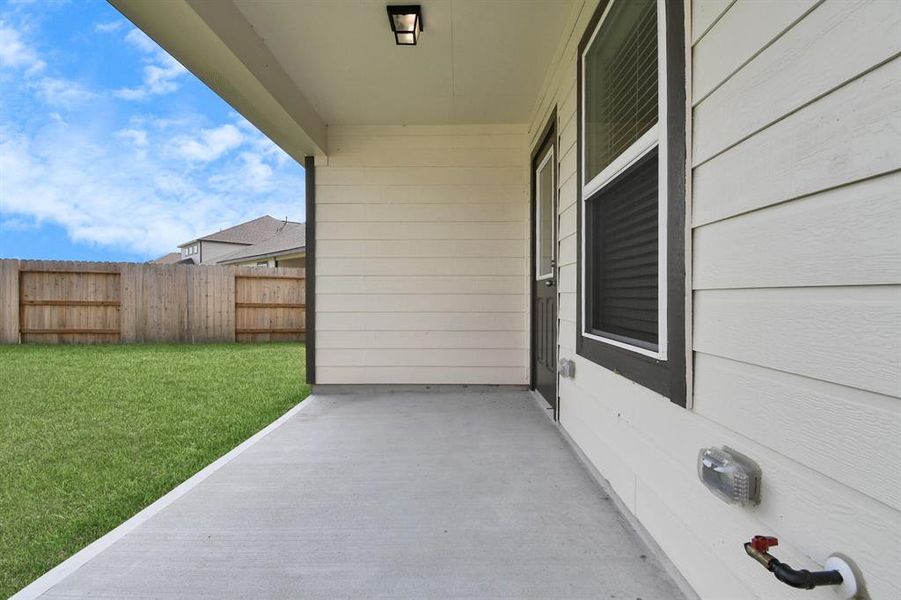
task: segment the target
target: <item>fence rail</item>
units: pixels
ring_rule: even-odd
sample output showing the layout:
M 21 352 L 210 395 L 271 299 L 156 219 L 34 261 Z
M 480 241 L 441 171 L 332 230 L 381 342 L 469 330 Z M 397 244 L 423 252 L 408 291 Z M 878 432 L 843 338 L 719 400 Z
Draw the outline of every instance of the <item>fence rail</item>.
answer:
M 293 341 L 304 340 L 306 327 L 305 300 L 305 270 L 296 268 L 265 268 L 54 261 L 0 260 L 0 343 L 87 343 Z

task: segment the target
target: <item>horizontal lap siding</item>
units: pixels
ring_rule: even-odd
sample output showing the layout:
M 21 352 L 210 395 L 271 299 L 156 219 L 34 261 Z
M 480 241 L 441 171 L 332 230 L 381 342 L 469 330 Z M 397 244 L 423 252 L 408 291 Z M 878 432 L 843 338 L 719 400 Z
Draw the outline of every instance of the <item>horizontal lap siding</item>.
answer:
M 693 188 L 693 224 L 698 226 L 897 170 L 901 167 L 901 156 L 892 150 L 901 147 L 901 128 L 897 125 L 901 116 L 901 60 L 895 59 L 777 122 L 694 169 Z M 695 131 L 702 127 L 702 122 L 695 122 Z
M 893 281 L 901 270 L 898 233 L 901 229 L 901 171 L 853 185 L 830 190 L 760 211 L 697 228 L 694 234 L 694 289 L 765 287 L 825 286 L 879 284 Z M 765 252 L 747 252 L 763 240 L 767 241 Z
M 778 501 L 790 513 L 770 531 L 795 544 L 818 567 L 830 552 L 846 552 L 862 569 L 874 599 L 901 595 L 894 566 L 901 558 L 901 453 L 898 443 L 901 420 L 901 184 L 901 86 L 901 4 L 894 2 L 838 1 L 786 3 L 774 10 L 765 10 L 765 3 L 738 0 L 695 47 L 694 134 L 693 255 L 695 382 L 694 411 L 705 419 L 754 441 L 736 446 L 756 459 L 771 452 L 798 478 L 816 478 L 820 483 L 819 499 L 804 494 L 804 486 L 768 480 L 764 465 L 765 494 L 785 496 Z M 803 512 L 821 521 L 816 535 L 789 533 L 783 523 Z M 757 51 L 745 42 L 756 39 Z
M 800 1 L 766 0 L 737 3 L 710 34 L 696 46 L 694 80 L 705 79 L 701 88 L 694 88 L 695 113 L 694 164 L 706 161 L 729 146 L 770 125 L 901 52 L 899 17 L 901 6 L 896 2 L 880 0 L 828 0 L 819 5 L 807 0 Z M 730 50 L 736 39 L 753 41 L 758 48 L 772 39 L 771 43 L 742 68 L 729 77 L 733 65 L 723 58 L 732 56 Z M 754 55 L 749 48 L 740 52 L 735 62 L 749 59 Z M 835 102 L 856 94 L 856 88 L 850 88 L 855 93 L 837 95 Z M 792 27 L 793 19 L 803 14 L 804 18 Z M 749 20 L 762 27 L 747 27 Z
M 694 387 L 692 410 L 680 409 L 650 391 L 576 355 L 576 242 L 575 113 L 576 47 L 598 2 L 590 0 L 576 7 L 530 124 L 530 141 L 535 144 L 549 112 L 557 105 L 560 150 L 559 231 L 559 355 L 576 361 L 576 377 L 560 380 L 562 425 L 703 598 L 790 598 L 794 593 L 747 558 L 740 544 L 753 533 L 779 535 L 780 557 L 798 568 L 819 569 L 832 552 L 844 552 L 861 568 L 873 598 L 901 598 L 895 565 L 901 564 L 901 400 L 901 98 L 901 4 L 895 2 L 692 0 L 688 35 L 692 48 L 693 163 L 692 232 Z M 722 504 L 698 483 L 695 465 L 698 448 L 725 443 L 758 461 L 764 473 L 763 502 L 752 511 Z M 831 590 L 804 592 L 809 598 L 829 599 Z
M 428 276 L 391 275 L 363 276 L 330 275 L 317 277 L 317 293 L 326 294 L 437 294 L 515 294 L 526 295 L 527 285 L 525 278 L 520 275 L 489 276 L 455 275 L 440 274 Z
M 901 385 L 898 360 L 901 355 L 901 286 L 842 287 L 712 290 L 696 291 L 695 298 L 694 348 L 699 351 L 869 391 L 898 396 Z
M 329 138 L 330 156 L 317 167 L 317 375 L 319 383 L 468 384 L 523 384 L 528 382 L 528 160 L 525 128 L 516 126 L 439 126 L 431 127 L 330 127 Z

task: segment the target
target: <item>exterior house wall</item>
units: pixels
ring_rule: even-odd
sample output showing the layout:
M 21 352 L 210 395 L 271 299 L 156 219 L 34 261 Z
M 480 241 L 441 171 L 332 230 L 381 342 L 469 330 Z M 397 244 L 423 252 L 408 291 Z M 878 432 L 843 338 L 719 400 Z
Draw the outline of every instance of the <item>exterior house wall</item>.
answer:
M 292 257 L 283 259 L 279 257 L 262 257 L 237 263 L 237 266 L 255 267 L 258 266 L 297 268 L 305 268 L 305 257 L 301 256 L 302 257 Z M 266 265 L 261 265 L 264 261 Z
M 263 257 L 256 259 L 239 263 L 237 262 L 238 266 L 253 267 L 275 267 L 275 259 L 271 257 Z
M 200 242 L 195 242 L 179 249 L 181 260 L 188 258 L 192 259 L 195 263 L 199 262 L 199 254 Z M 196 247 L 197 253 L 190 252 Z
M 530 124 L 530 145 L 535 146 L 550 112 L 556 105 L 559 157 L 559 355 L 576 361 L 575 377 L 559 381 L 561 424 L 703 598 L 791 598 L 798 595 L 746 556 L 741 544 L 756 533 L 780 537 L 776 555 L 796 568 L 819 569 L 831 552 L 845 553 L 860 567 L 872 598 L 901 598 L 901 479 L 898 435 L 901 430 L 901 181 L 901 61 L 898 57 L 901 5 L 896 2 L 697 0 L 686 4 L 692 112 L 690 209 L 692 289 L 693 408 L 683 409 L 643 387 L 576 355 L 577 200 L 576 163 L 576 56 L 578 43 L 598 2 L 589 0 L 574 12 Z M 695 464 L 699 448 L 725 444 L 753 458 L 763 469 L 762 504 L 752 509 L 723 504 L 698 482 Z M 837 597 L 831 589 L 802 592 L 810 599 Z
M 239 262 L 231 262 L 225 263 L 245 267 L 256 267 L 260 266 L 273 267 L 298 268 L 304 268 L 306 263 L 304 251 L 276 256 L 270 256 L 262 255 L 256 258 L 250 258 L 242 260 Z M 259 263 L 267 263 L 262 265 Z
M 215 264 L 217 258 L 246 247 L 247 245 L 201 240 L 201 246 L 199 255 L 195 255 L 195 259 L 202 264 Z
M 316 383 L 469 384 L 526 384 L 528 380 L 528 160 L 526 126 L 502 126 L 328 127 L 329 157 L 316 159 Z
M 282 267 L 301 268 L 305 268 L 306 261 L 305 256 L 294 257 L 293 256 L 283 258 L 279 257 L 275 259 L 278 266 Z

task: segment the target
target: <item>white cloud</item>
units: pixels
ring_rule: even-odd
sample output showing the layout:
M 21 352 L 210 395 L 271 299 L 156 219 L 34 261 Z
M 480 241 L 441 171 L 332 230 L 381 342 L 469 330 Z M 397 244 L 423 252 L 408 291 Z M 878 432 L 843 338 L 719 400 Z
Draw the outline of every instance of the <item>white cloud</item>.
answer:
M 40 226 L 36 221 L 32 220 L 15 217 L 11 217 L 0 220 L 0 231 L 16 231 L 20 232 L 25 231 L 31 231 L 36 229 Z
M 50 222 L 63 227 L 74 241 L 124 249 L 151 257 L 173 250 L 181 242 L 267 213 L 301 219 L 303 207 L 303 180 L 298 171 L 276 168 L 273 163 L 257 153 L 243 152 L 233 159 L 199 164 L 185 171 L 183 158 L 169 155 L 143 129 L 131 128 L 111 131 L 90 122 L 65 123 L 49 121 L 41 129 L 27 135 L 0 127 L 0 171 L 4 174 L 0 219 L 11 223 Z M 235 132 L 249 140 L 252 134 L 241 132 L 232 124 L 201 131 L 194 139 L 202 149 L 198 152 L 205 158 L 235 144 Z M 218 177 L 223 186 L 210 182 Z M 141 147 L 138 157 L 131 150 Z
M 241 154 L 241 158 L 243 165 L 242 173 L 247 181 L 252 185 L 261 188 L 265 187 L 271 180 L 273 173 L 273 169 L 263 161 L 263 157 L 258 154 L 246 152 Z
M 141 51 L 147 54 L 153 53 L 159 50 L 159 48 L 155 42 L 141 30 L 133 27 L 124 37 L 126 42 L 134 46 Z
M 195 126 L 199 123 L 199 118 L 187 116 L 167 117 L 160 117 L 154 116 L 149 118 L 141 118 L 140 122 L 146 122 L 155 128 L 161 130 L 186 129 Z M 132 122 L 137 122 L 133 116 Z
M 125 156 L 95 145 L 79 133 L 61 126 L 44 132 L 40 139 L 31 140 L 24 136 L 0 136 L 0 169 L 5 173 L 3 211 L 44 222 L 53 222 L 65 227 L 73 241 L 123 247 L 139 252 L 153 254 L 173 247 L 191 236 L 190 220 L 198 216 L 192 213 L 192 197 L 200 193 L 196 190 L 177 196 L 167 194 L 153 183 L 159 175 L 157 166 L 152 164 L 126 164 Z
M 64 79 L 48 77 L 44 77 L 33 84 L 34 89 L 43 100 L 51 106 L 64 107 L 70 108 L 87 102 L 95 98 L 96 94 L 77 82 Z
M 121 139 L 128 141 L 137 148 L 146 148 L 148 144 L 148 137 L 146 131 L 138 129 L 124 129 L 116 132 L 116 136 Z
M 94 28 L 95 32 L 108 33 L 118 31 L 124 25 L 124 21 L 109 21 L 111 22 L 95 23 Z
M 172 57 L 168 55 L 163 55 L 159 57 L 159 64 L 154 64 L 146 66 L 144 70 L 144 80 L 145 86 L 151 94 L 159 94 L 168 93 L 176 90 L 178 86 L 175 80 L 187 73 L 186 69 Z
M 47 66 L 35 50 L 24 42 L 19 31 L 7 22 L 0 21 L 0 67 L 25 69 L 27 77 L 19 83 L 20 86 L 34 91 L 38 97 L 51 106 L 70 108 L 96 98 L 96 94 L 78 82 L 62 78 L 49 76 L 40 76 Z
M 276 171 L 270 164 L 266 163 L 263 156 L 254 152 L 241 152 L 237 161 L 230 169 L 220 171 L 211 176 L 208 181 L 209 185 L 214 189 L 223 192 L 242 193 L 250 195 L 264 195 L 275 190 L 275 181 Z
M 161 95 L 173 92 L 178 89 L 178 80 L 189 72 L 184 67 L 162 49 L 145 34 L 137 29 L 131 29 L 125 37 L 126 41 L 146 55 L 146 64 L 143 69 L 142 85 L 138 87 L 126 88 L 121 88 L 115 91 L 113 95 L 126 100 L 144 100 L 155 95 Z
M 0 67 L 24 68 L 31 72 L 37 72 L 43 69 L 46 65 L 38 56 L 36 52 L 23 41 L 19 32 L 4 21 L 0 21 Z
M 217 128 L 201 130 L 198 137 L 185 135 L 177 136 L 171 140 L 168 151 L 172 155 L 189 161 L 202 163 L 214 161 L 241 145 L 244 141 L 244 136 L 238 128 L 230 123 Z

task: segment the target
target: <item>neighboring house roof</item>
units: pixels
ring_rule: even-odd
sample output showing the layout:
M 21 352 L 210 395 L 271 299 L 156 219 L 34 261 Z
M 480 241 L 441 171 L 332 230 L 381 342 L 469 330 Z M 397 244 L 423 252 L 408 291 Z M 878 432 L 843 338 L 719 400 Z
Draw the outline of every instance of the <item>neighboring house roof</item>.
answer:
M 147 262 L 157 264 L 175 264 L 181 260 L 181 252 L 172 252 Z
M 256 244 L 270 238 L 277 233 L 286 223 L 300 225 L 293 222 L 277 219 L 267 215 L 208 235 L 197 238 L 179 245 L 180 248 L 198 241 L 206 241 L 248 245 Z
M 281 221 L 282 229 L 270 238 L 259 243 L 248 246 L 226 255 L 217 258 L 216 263 L 223 264 L 237 262 L 258 258 L 278 256 L 294 252 L 305 250 L 305 227 L 303 223 L 287 222 Z

